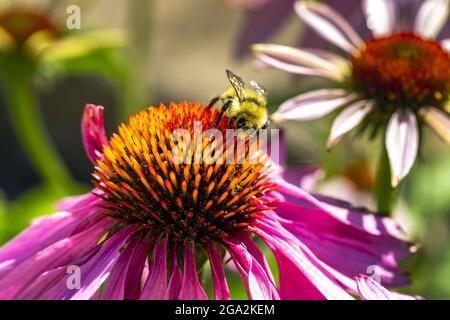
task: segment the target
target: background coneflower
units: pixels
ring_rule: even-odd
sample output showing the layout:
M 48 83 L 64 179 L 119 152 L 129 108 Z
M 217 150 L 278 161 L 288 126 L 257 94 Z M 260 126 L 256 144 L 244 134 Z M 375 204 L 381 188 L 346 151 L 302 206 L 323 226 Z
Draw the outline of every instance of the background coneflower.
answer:
M 298 1 L 295 5 L 295 10 L 305 23 L 309 25 L 325 39 L 347 53 L 348 59 L 327 51 L 316 49 L 301 49 L 269 44 L 257 44 L 252 47 L 255 55 L 266 64 L 292 73 L 319 76 L 333 81 L 332 88 L 316 90 L 299 95 L 283 103 L 273 117 L 273 121 L 296 120 L 302 121 L 317 119 L 334 111 L 341 107 L 345 107 L 334 120 L 329 137 L 327 147 L 332 148 L 346 133 L 359 126 L 360 130 L 369 130 L 373 136 L 380 128 L 385 134 L 386 157 L 383 147 L 383 157 L 380 165 L 378 181 L 384 183 L 378 187 L 379 211 L 390 212 L 392 208 L 391 198 L 385 195 L 390 189 L 386 182 L 396 187 L 412 168 L 419 150 L 420 127 L 427 123 L 445 143 L 450 144 L 450 121 L 448 110 L 450 91 L 450 57 L 448 51 L 448 39 L 439 42 L 434 39 L 447 19 L 449 11 L 449 1 L 431 0 L 424 1 L 417 14 L 414 30 L 406 31 L 396 25 L 396 10 L 392 1 L 362 1 L 364 11 L 374 38 L 364 41 L 344 18 L 327 5 L 309 1 Z

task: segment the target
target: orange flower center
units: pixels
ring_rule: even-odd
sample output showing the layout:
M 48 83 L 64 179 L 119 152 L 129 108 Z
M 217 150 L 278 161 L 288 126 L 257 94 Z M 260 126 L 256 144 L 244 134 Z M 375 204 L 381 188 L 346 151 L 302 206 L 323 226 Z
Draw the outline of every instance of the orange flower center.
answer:
M 234 230 L 247 230 L 249 223 L 268 207 L 260 197 L 272 187 L 266 175 L 267 167 L 264 161 L 253 163 L 247 162 L 231 163 L 227 161 L 219 161 L 218 154 L 236 160 L 240 156 L 249 157 L 252 148 L 248 140 L 244 144 L 244 154 L 239 154 L 235 148 L 241 138 L 237 135 L 233 139 L 220 141 L 217 137 L 209 136 L 208 129 L 216 129 L 225 137 L 230 125 L 225 116 L 216 126 L 216 120 L 219 113 L 216 109 L 193 103 L 180 103 L 167 106 L 152 107 L 131 117 L 128 123 L 120 125 L 117 133 L 110 140 L 110 147 L 105 147 L 103 159 L 99 160 L 93 174 L 95 186 L 106 194 L 102 196 L 106 207 L 112 216 L 125 223 L 141 225 L 158 232 L 167 234 L 180 241 L 191 240 L 201 242 L 226 236 Z M 174 131 L 182 129 L 186 134 L 182 139 L 174 139 Z M 200 162 L 196 162 L 198 155 L 204 156 Z
M 378 100 L 380 107 L 387 109 L 382 111 L 393 111 L 389 109 L 400 107 L 408 107 L 416 109 L 426 105 L 440 106 L 446 101 L 450 91 L 450 57 L 440 44 L 434 41 L 424 39 L 413 33 L 399 33 L 388 36 L 372 39 L 367 42 L 365 47 L 357 54 L 352 57 L 354 83 L 357 88 L 370 98 Z
M 19 45 L 23 43 L 32 35 L 37 32 L 46 30 L 52 32 L 56 31 L 56 28 L 52 22 L 49 17 L 41 13 L 26 10 L 22 9 L 14 9 L 0 13 L 0 27 L 7 31 L 17 42 Z

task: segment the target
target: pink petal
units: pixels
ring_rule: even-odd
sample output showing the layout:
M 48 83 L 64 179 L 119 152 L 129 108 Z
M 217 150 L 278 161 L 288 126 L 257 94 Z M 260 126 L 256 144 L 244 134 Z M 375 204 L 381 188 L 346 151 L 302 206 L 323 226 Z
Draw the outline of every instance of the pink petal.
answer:
M 87 300 L 93 297 L 104 282 L 108 277 L 111 271 L 121 254 L 121 250 L 132 235 L 136 232 L 136 228 L 123 228 L 102 243 L 98 252 L 94 255 L 86 262 L 80 266 L 81 284 L 81 289 L 71 289 L 67 288 L 66 277 L 63 278 L 42 296 L 43 299 L 58 299 Z
M 434 107 L 425 107 L 420 110 L 420 113 L 424 120 L 442 140 L 444 142 L 448 145 L 450 145 L 450 119 L 449 114 L 445 112 L 438 109 Z
M 0 250 L 0 276 L 25 259 L 46 247 L 77 232 L 82 231 L 83 227 L 90 227 L 94 221 L 100 217 L 101 209 L 97 206 L 102 201 L 97 197 L 93 198 L 92 195 L 73 198 L 74 208 L 76 204 L 80 204 L 80 208 L 75 208 L 70 211 L 64 211 L 60 212 L 33 220 L 31 226 L 26 229 L 6 244 Z
M 0 286 L 2 289 L 0 293 L 0 299 L 15 299 L 16 295 L 21 293 L 22 290 L 32 284 L 39 275 L 51 269 L 70 264 L 74 261 L 81 258 L 94 250 L 99 240 L 111 226 L 111 221 L 108 219 L 103 219 L 92 227 L 71 237 L 59 241 L 49 246 L 30 257 L 0 279 Z
M 389 34 L 395 31 L 396 17 L 396 10 L 394 2 L 389 0 L 363 0 L 363 10 L 366 16 L 367 20 L 367 26 L 372 32 L 375 37 L 383 36 L 384 35 Z
M 294 74 L 313 75 L 321 76 L 336 81 L 342 81 L 346 76 L 346 69 L 347 63 L 344 59 L 334 55 L 334 59 L 330 59 L 326 59 L 310 51 L 279 45 L 269 44 L 256 44 L 252 46 L 252 50 L 256 57 L 264 63 L 268 65 Z M 325 53 L 329 57 L 330 53 Z
M 307 291 L 314 292 L 313 298 L 317 298 L 322 296 L 327 299 L 352 299 L 350 295 L 339 285 L 332 274 L 321 266 L 318 259 L 290 233 L 286 230 L 277 222 L 264 219 L 264 221 L 260 220 L 254 223 L 255 231 L 274 252 L 278 258 L 282 255 L 306 277 L 300 280 L 306 279 L 309 284 Z M 292 280 L 292 286 L 298 286 L 299 284 Z M 295 289 L 287 288 L 288 292 L 295 292 Z
M 347 52 L 351 53 L 363 46 L 363 41 L 347 21 L 338 13 L 326 5 L 317 2 L 305 1 L 298 1 L 295 5 L 295 9 L 297 13 L 304 21 L 324 38 Z
M 414 27 L 415 31 L 421 34 L 426 37 L 435 38 L 438 34 L 447 20 L 449 13 L 449 0 L 425 0 L 420 7 L 416 17 L 415 23 Z
M 274 121 L 293 120 L 304 121 L 317 119 L 356 99 L 357 95 L 342 89 L 321 89 L 301 94 L 283 103 L 272 117 Z
M 104 146 L 110 146 L 105 132 L 104 125 L 103 107 L 91 104 L 87 104 L 85 107 L 81 125 L 81 129 L 84 146 L 89 159 L 95 165 L 97 161 L 102 155 Z
M 177 252 L 177 246 L 175 243 L 172 247 L 172 255 L 171 253 L 172 258 L 171 267 L 172 273 L 170 277 L 169 282 L 166 293 L 164 299 L 167 300 L 177 300 L 181 289 L 183 277 L 178 263 Z
M 149 239 L 136 236 L 135 238 L 131 239 L 126 248 L 121 254 L 113 268 L 107 280 L 103 294 L 101 295 L 101 299 L 106 300 L 123 300 L 138 299 L 141 293 L 141 282 L 142 274 L 145 262 L 147 259 L 150 243 Z
M 214 290 L 214 300 L 230 300 L 230 295 L 229 291 L 228 286 L 224 272 L 224 268 L 219 248 L 216 245 L 212 244 L 207 247 L 208 255 L 211 267 L 212 278 L 213 282 Z
M 408 109 L 398 109 L 391 117 L 387 127 L 386 137 L 385 142 L 389 158 L 391 170 L 392 186 L 397 187 L 399 183 L 410 171 L 415 161 L 418 152 L 419 142 L 419 135 L 417 121 L 413 112 Z
M 226 239 L 225 242 L 228 246 L 229 250 L 228 251 L 232 257 L 237 268 L 240 273 L 249 298 L 257 300 L 266 300 L 279 299 L 279 295 L 275 286 L 271 273 L 268 274 L 267 267 L 260 264 L 257 258 L 252 255 L 247 249 L 245 245 L 236 240 L 230 240 Z
M 336 118 L 333 123 L 330 134 L 327 144 L 327 148 L 330 149 L 341 140 L 342 137 L 361 123 L 366 116 L 373 110 L 374 102 L 366 100 L 361 100 L 363 101 L 358 101 L 345 108 Z
M 56 283 L 60 282 L 62 278 L 64 278 L 67 274 L 67 266 L 63 266 L 45 272 L 35 279 L 35 281 L 21 291 L 15 299 L 18 300 L 36 300 L 40 299 L 41 295 L 46 292 Z
M 149 274 L 147 278 L 141 295 L 141 299 L 146 300 L 160 300 L 164 299 L 166 293 L 167 287 L 167 269 L 166 262 L 167 258 L 168 242 L 167 238 L 162 239 L 158 239 L 155 244 L 153 252 L 153 257 L 151 265 L 149 270 Z
M 404 240 L 405 234 L 401 227 L 392 219 L 381 217 L 356 209 L 346 202 L 319 195 L 313 195 L 300 188 L 289 183 L 277 177 L 273 177 L 272 181 L 281 187 L 277 190 L 281 195 L 284 204 L 288 203 L 286 199 L 293 204 L 302 206 L 305 208 L 313 208 L 318 209 L 316 214 L 321 213 L 324 218 L 328 217 L 340 224 L 356 231 L 360 231 L 363 234 L 381 236 L 391 239 L 397 239 Z M 308 223 L 314 223 L 317 219 L 313 219 L 306 214 L 302 214 L 304 211 L 295 211 L 290 213 L 293 216 L 301 216 L 301 219 L 307 219 Z
M 360 296 L 364 300 L 416 300 L 419 298 L 411 296 L 395 293 L 389 291 L 371 278 L 363 275 L 356 278 L 357 285 Z
M 207 300 L 208 296 L 202 287 L 197 276 L 196 263 L 195 249 L 194 245 L 186 245 L 184 252 L 184 265 L 183 280 L 179 296 L 178 297 L 179 300 Z

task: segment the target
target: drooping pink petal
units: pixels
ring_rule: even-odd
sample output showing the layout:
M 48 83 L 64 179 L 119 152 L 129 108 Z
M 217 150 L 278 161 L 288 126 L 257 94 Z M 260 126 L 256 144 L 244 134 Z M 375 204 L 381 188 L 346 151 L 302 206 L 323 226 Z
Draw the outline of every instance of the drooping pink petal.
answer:
M 274 179 L 280 187 L 277 191 L 270 193 L 277 199 L 276 218 L 286 229 L 309 248 L 323 262 L 327 265 L 326 269 L 330 271 L 338 281 L 355 292 L 354 276 L 363 273 L 371 274 L 377 272 L 384 283 L 390 286 L 401 286 L 409 283 L 409 279 L 398 266 L 398 262 L 412 252 L 414 248 L 404 241 L 404 235 L 399 226 L 391 219 L 379 217 L 353 208 L 344 202 L 319 196 L 314 196 L 295 186 L 289 184 L 284 181 Z
M 256 44 L 252 46 L 252 50 L 256 57 L 264 63 L 268 65 L 294 74 L 313 75 L 320 76 L 337 81 L 341 81 L 346 77 L 347 65 L 346 60 L 340 57 L 329 53 L 318 55 L 317 52 L 311 52 L 301 49 L 294 48 L 286 46 L 271 44 Z M 325 54 L 328 58 L 332 55 L 334 59 L 326 59 Z
M 113 268 L 106 282 L 106 285 L 103 294 L 101 295 L 101 299 L 106 300 L 122 300 L 139 299 L 141 292 L 141 278 L 145 262 L 147 258 L 150 244 L 149 240 L 138 235 L 129 241 L 125 250 L 121 254 Z
M 349 23 L 338 13 L 326 5 L 317 2 L 305 1 L 298 1 L 295 5 L 295 9 L 297 13 L 303 20 L 306 23 L 324 38 L 347 52 L 351 53 L 363 46 L 363 41 Z
M 49 216 L 46 216 L 33 220 L 31 226 L 29 227 L 6 244 L 0 250 L 0 276 L 15 266 L 22 261 L 46 247 L 77 232 L 83 231 L 83 228 L 90 227 L 97 219 L 101 219 L 100 212 L 102 211 L 97 205 L 102 201 L 98 198 L 93 196 L 82 196 L 73 199 L 74 210 L 58 212 Z M 77 203 L 81 204 L 79 208 L 75 207 Z
M 84 111 L 81 126 L 82 137 L 86 153 L 91 162 L 94 164 L 96 163 L 97 159 L 101 157 L 103 151 L 103 147 L 109 145 L 108 139 L 107 139 L 104 127 L 104 122 L 103 107 L 91 104 L 86 104 Z
M 306 221 L 293 217 L 289 218 L 289 211 L 302 209 L 291 205 L 280 205 L 276 212 L 281 216 L 278 220 L 281 225 L 304 244 L 321 261 L 319 265 L 330 272 L 345 287 L 356 293 L 356 286 L 353 277 L 361 273 L 376 274 L 386 285 L 395 286 L 409 285 L 409 279 L 397 265 L 398 260 L 410 253 L 407 245 L 401 242 L 368 235 L 344 227 L 330 217 L 326 220 L 308 226 Z M 314 216 L 322 216 L 317 209 L 309 209 L 304 213 Z
M 163 239 L 158 239 L 155 244 L 153 252 L 153 256 L 148 275 L 141 295 L 141 299 L 148 300 L 160 300 L 164 299 L 166 293 L 167 287 L 167 267 L 166 263 L 167 257 L 168 242 L 167 237 Z
M 357 99 L 357 95 L 342 89 L 321 89 L 301 94 L 288 100 L 280 105 L 279 109 L 271 116 L 274 121 L 292 120 L 305 121 L 317 119 L 330 113 L 340 107 L 352 101 Z
M 177 245 L 173 243 L 172 247 L 171 258 L 172 256 L 171 267 L 171 274 L 166 292 L 164 299 L 167 300 L 177 300 L 181 289 L 183 278 L 181 270 L 178 263 L 177 252 Z
M 446 113 L 434 107 L 425 107 L 420 110 L 420 113 L 424 120 L 442 140 L 444 142 L 448 145 L 450 145 L 450 116 Z
M 415 161 L 418 152 L 419 142 L 419 131 L 416 118 L 413 112 L 408 109 L 399 109 L 390 118 L 387 128 L 385 142 L 390 163 L 392 186 L 397 187 L 399 183 L 410 171 Z
M 251 254 L 245 245 L 237 240 L 233 240 L 223 239 L 228 246 L 228 250 L 237 268 L 240 273 L 249 298 L 257 300 L 266 300 L 279 299 L 279 295 L 276 287 L 273 281 L 273 277 L 270 271 L 268 271 L 266 266 L 262 266 L 256 257 Z
M 176 266 L 172 271 L 171 277 L 170 277 L 168 286 L 164 299 L 167 300 L 177 300 L 179 296 L 182 285 L 183 277 L 180 267 Z
M 19 292 L 15 299 L 18 300 L 37 300 L 41 299 L 41 295 L 46 292 L 56 283 L 60 282 L 62 278 L 64 278 L 67 274 L 67 266 L 63 266 L 45 272 L 35 279 L 29 286 L 25 287 L 23 291 Z
M 191 245 L 185 245 L 184 256 L 184 266 L 183 279 L 181 289 L 178 298 L 180 300 L 206 300 L 209 298 L 200 283 L 197 274 L 196 261 L 195 248 L 193 244 Z
M 349 227 L 348 231 L 353 230 L 360 232 L 359 236 L 365 234 L 385 237 L 389 239 L 405 240 L 405 234 L 402 228 L 392 219 L 377 216 L 373 214 L 368 214 L 360 209 L 353 208 L 349 203 L 320 195 L 313 195 L 298 187 L 293 185 L 278 177 L 272 177 L 272 181 L 280 187 L 277 191 L 271 193 L 281 200 L 284 200 L 283 204 L 289 204 L 290 201 L 293 204 L 302 206 L 305 210 L 290 212 L 294 216 L 301 216 L 301 219 L 306 219 L 307 223 L 313 223 L 318 220 L 303 213 L 307 211 L 306 209 L 311 208 L 319 209 L 316 214 L 323 214 L 323 219 L 328 217 L 337 221 L 339 225 Z
M 420 7 L 415 20 L 414 29 L 416 32 L 421 34 L 426 37 L 435 38 L 441 30 L 443 26 L 447 20 L 449 13 L 449 0 L 425 0 Z
M 81 265 L 79 267 L 81 278 L 81 285 L 80 289 L 72 288 L 67 288 L 67 277 L 65 277 L 58 282 L 41 297 L 43 299 L 59 299 L 87 300 L 94 296 L 100 287 L 108 277 L 111 271 L 121 254 L 121 250 L 132 235 L 136 232 L 136 228 L 132 227 L 128 227 L 119 230 L 102 243 L 97 253 L 94 254 L 88 261 Z
M 363 275 L 356 277 L 356 281 L 358 289 L 359 294 L 362 300 L 416 300 L 421 298 L 392 292 L 389 291 L 376 281 L 368 276 Z
M 281 254 L 286 259 L 302 273 L 307 281 L 305 285 L 307 292 L 314 293 L 311 299 L 316 299 L 322 296 L 327 299 L 335 300 L 336 299 L 342 300 L 353 299 L 335 279 L 333 275 L 320 264 L 318 259 L 296 238 L 279 224 L 274 221 L 264 219 L 264 221 L 260 220 L 254 223 L 254 229 L 258 236 L 263 239 L 266 244 L 270 247 L 279 260 Z M 292 294 L 296 292 L 295 288 L 284 288 Z M 294 281 L 292 281 L 292 286 L 299 285 Z M 280 273 L 285 271 L 280 269 Z
M 374 102 L 369 100 L 361 100 L 363 101 L 358 101 L 345 108 L 336 118 L 333 123 L 328 140 L 327 145 L 327 149 L 331 149 L 334 145 L 338 143 L 344 135 L 353 129 L 360 124 L 365 117 L 372 111 L 374 106 Z
M 373 35 L 377 37 L 389 34 L 395 32 L 396 18 L 396 10 L 394 2 L 390 0 L 363 0 L 363 11 L 366 15 L 367 23 L 368 28 L 371 30 Z
M 112 221 L 106 217 L 94 225 L 90 228 L 71 237 L 63 239 L 49 246 L 30 257 L 25 260 L 0 279 L 0 286 L 2 289 L 0 292 L 0 300 L 5 299 L 15 299 L 26 287 L 30 286 L 39 275 L 49 270 L 70 264 L 95 250 L 98 241 L 112 225 Z
M 216 245 L 212 244 L 207 247 L 208 256 L 210 262 L 212 278 L 214 289 L 214 300 L 230 300 L 230 294 L 227 282 L 224 271 L 224 268 L 219 248 Z

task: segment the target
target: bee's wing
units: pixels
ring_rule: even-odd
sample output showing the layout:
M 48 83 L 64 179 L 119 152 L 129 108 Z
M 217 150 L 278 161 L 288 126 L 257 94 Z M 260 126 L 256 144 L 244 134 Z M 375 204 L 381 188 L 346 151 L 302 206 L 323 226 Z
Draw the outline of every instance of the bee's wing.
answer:
M 232 86 L 235 90 L 238 97 L 240 101 L 243 101 L 244 97 L 245 89 L 245 82 L 240 77 L 236 75 L 232 72 L 230 70 L 226 70 L 227 76 Z
M 251 80 L 250 83 L 249 83 L 252 88 L 256 90 L 257 93 L 265 98 L 267 98 L 267 91 L 263 86 L 259 84 L 255 81 Z

